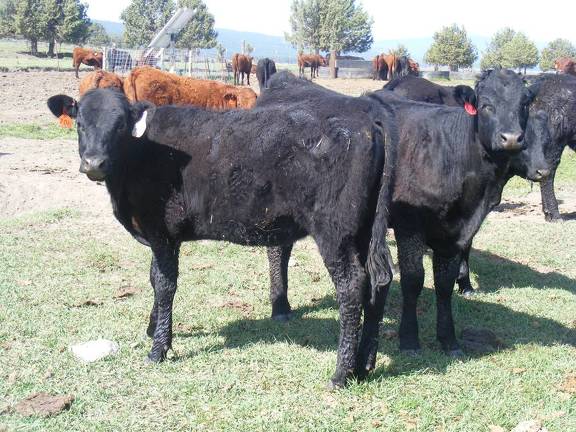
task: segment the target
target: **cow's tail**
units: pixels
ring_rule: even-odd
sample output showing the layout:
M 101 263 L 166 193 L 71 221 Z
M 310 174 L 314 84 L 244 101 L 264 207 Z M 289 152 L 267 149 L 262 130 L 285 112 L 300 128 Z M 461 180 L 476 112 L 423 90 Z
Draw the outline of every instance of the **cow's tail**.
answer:
M 382 131 L 382 141 L 384 153 L 384 161 L 377 201 L 376 209 L 374 217 L 366 264 L 366 268 L 370 278 L 371 286 L 370 301 L 373 306 L 376 302 L 377 294 L 382 290 L 386 288 L 391 281 L 393 276 L 392 269 L 392 258 L 386 240 L 386 236 L 390 221 L 390 208 L 392 199 L 394 180 L 394 174 L 396 162 L 396 147 L 397 139 L 395 129 L 383 130 L 385 128 L 380 128 Z
M 124 85 L 123 86 L 125 94 L 129 101 L 133 103 L 138 102 L 136 91 L 136 86 L 137 70 L 132 70 L 129 75 L 124 81 Z

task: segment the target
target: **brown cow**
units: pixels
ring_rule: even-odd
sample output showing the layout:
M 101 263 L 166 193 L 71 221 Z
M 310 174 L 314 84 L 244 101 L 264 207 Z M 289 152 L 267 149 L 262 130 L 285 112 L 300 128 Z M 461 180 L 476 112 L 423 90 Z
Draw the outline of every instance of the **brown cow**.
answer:
M 300 52 L 298 56 L 299 76 L 302 78 L 305 72 L 305 67 L 310 67 L 311 73 L 311 79 L 318 76 L 318 72 L 319 66 L 326 66 L 327 64 L 326 60 L 322 55 L 312 54 L 306 55 Z
M 238 108 L 252 109 L 256 102 L 256 94 L 251 88 L 241 88 L 214 81 L 189 78 L 182 77 L 150 67 L 144 66 L 135 68 L 125 79 L 123 88 L 126 95 L 131 102 L 142 101 L 148 101 L 156 105 L 192 105 L 208 109 L 223 110 Z
M 244 76 L 246 73 L 247 79 L 247 84 L 250 85 L 250 75 L 252 68 L 252 63 L 253 57 L 242 54 L 237 53 L 232 56 L 232 65 L 234 76 L 234 85 L 244 84 Z M 240 81 L 240 74 L 241 76 L 241 84 Z
M 561 57 L 555 61 L 554 65 L 556 72 L 569 74 L 576 75 L 576 62 L 574 59 L 566 57 Z
M 397 58 L 395 54 L 380 54 L 378 57 L 378 77 L 383 80 L 383 74 L 386 73 L 386 80 L 390 80 L 394 77 L 396 70 L 397 62 Z
M 84 94 L 89 90 L 99 88 L 114 87 L 123 90 L 123 82 L 122 78 L 114 73 L 102 70 L 98 70 L 87 75 L 80 81 L 79 91 L 80 97 Z
M 102 69 L 103 59 L 103 53 L 94 50 L 86 49 L 79 47 L 75 47 L 73 51 L 73 66 L 75 69 L 75 74 L 76 78 L 79 78 L 78 72 L 81 64 L 92 66 L 96 69 Z

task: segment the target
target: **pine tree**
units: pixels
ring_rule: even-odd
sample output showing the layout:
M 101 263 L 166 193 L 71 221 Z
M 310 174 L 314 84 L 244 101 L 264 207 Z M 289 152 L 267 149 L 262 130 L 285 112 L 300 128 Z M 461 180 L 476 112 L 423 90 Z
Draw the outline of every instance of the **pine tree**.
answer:
M 173 0 L 132 0 L 131 4 L 122 12 L 121 18 L 125 25 L 124 40 L 129 47 L 140 47 L 147 46 L 156 34 L 166 23 L 174 12 L 174 4 Z
M 108 34 L 105 29 L 101 24 L 97 23 L 91 23 L 89 30 L 89 35 L 87 41 L 92 47 L 101 47 L 106 46 L 111 44 L 111 38 Z
M 407 48 L 402 44 L 400 44 L 394 49 L 390 49 L 388 50 L 388 54 L 392 55 L 396 55 L 396 57 L 411 57 L 409 52 Z
M 44 37 L 48 42 L 48 51 L 47 55 L 50 57 L 54 56 L 55 41 L 56 41 L 58 34 L 58 28 L 61 24 L 64 18 L 63 5 L 63 0 L 44 0 L 43 15 L 42 19 L 44 27 Z
M 317 55 L 320 51 L 321 41 L 321 5 L 320 0 L 294 0 L 291 6 L 290 24 L 292 32 L 285 35 L 285 39 L 292 44 L 292 46 L 302 52 L 305 48 L 314 51 Z
M 554 62 L 559 58 L 563 57 L 567 57 L 576 58 L 576 47 L 569 41 L 565 39 L 556 39 L 548 44 L 548 46 L 542 50 L 540 63 L 539 65 L 540 69 L 544 71 L 551 70 L 554 68 Z
M 525 75 L 527 67 L 532 67 L 537 65 L 539 60 L 539 53 L 537 48 L 534 43 L 527 38 L 523 33 L 519 32 L 518 31 L 510 41 L 503 46 L 501 51 L 503 59 L 503 67 L 523 70 Z
M 17 32 L 30 42 L 31 50 L 31 55 L 38 55 L 38 41 L 42 39 L 45 35 L 44 10 L 44 4 L 43 0 L 19 0 L 16 9 L 15 24 Z
M 434 34 L 434 42 L 425 55 L 425 62 L 436 66 L 445 65 L 449 66 L 451 71 L 457 71 L 459 67 L 470 67 L 478 57 L 476 49 L 468 37 L 464 27 L 460 28 L 456 23 L 451 26 L 443 27 L 442 30 Z
M 15 24 L 17 9 L 16 0 L 5 0 L 0 3 L 0 37 L 13 36 L 17 34 L 17 28 Z
M 195 13 L 190 21 L 178 36 L 176 44 L 177 47 L 190 49 L 197 48 L 203 49 L 214 48 L 217 44 L 217 33 L 214 29 L 214 16 L 208 10 L 205 4 L 202 0 L 179 0 L 178 7 L 187 7 L 195 10 Z
M 87 16 L 87 9 L 85 5 L 78 0 L 63 0 L 63 18 L 58 28 L 58 42 L 68 42 L 82 45 L 90 35 L 90 28 L 91 22 Z
M 481 60 L 481 68 L 484 70 L 497 67 L 504 67 L 504 59 L 502 51 L 503 47 L 511 41 L 516 34 L 515 30 L 508 28 L 504 28 L 495 34 L 489 44 Z

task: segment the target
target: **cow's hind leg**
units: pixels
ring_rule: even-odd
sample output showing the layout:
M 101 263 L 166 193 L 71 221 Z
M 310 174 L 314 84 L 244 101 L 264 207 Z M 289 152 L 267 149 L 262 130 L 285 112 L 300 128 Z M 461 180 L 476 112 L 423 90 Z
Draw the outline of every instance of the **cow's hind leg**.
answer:
M 356 370 L 360 332 L 362 302 L 364 291 L 367 287 L 368 279 L 364 266 L 360 262 L 357 251 L 350 245 L 324 245 L 320 242 L 320 252 L 331 277 L 336 288 L 337 299 L 339 306 L 339 319 L 340 329 L 336 370 L 329 383 L 329 388 L 337 388 L 344 387 L 353 376 Z
M 270 299 L 272 307 L 272 319 L 278 321 L 287 321 L 291 318 L 292 314 L 291 308 L 287 297 L 288 285 L 288 264 L 293 244 L 277 247 L 269 247 L 267 250 L 269 263 L 270 281 Z
M 554 188 L 554 184 L 556 169 L 553 169 L 548 177 L 540 183 L 542 202 L 542 208 L 547 222 L 556 222 L 563 221 L 559 211 L 557 197 L 556 199 Z
M 458 275 L 460 260 L 460 255 L 449 257 L 443 257 L 434 252 L 433 259 L 434 280 L 437 305 L 437 338 L 440 343 L 443 350 L 450 356 L 461 356 L 463 353 L 456 339 L 455 334 L 452 312 L 451 300 L 455 281 Z
M 457 279 L 459 289 L 459 293 L 466 297 L 473 295 L 475 291 L 474 290 L 471 284 L 470 277 L 469 259 L 471 247 L 471 246 L 466 247 L 462 254 L 459 269 L 459 273 Z
M 396 228 L 395 232 L 398 248 L 398 255 L 401 279 L 402 303 L 402 311 L 399 335 L 400 343 L 400 350 L 405 353 L 411 355 L 415 355 L 419 353 L 421 348 L 419 343 L 417 313 L 416 309 L 418 298 L 423 288 L 424 278 L 423 257 L 425 246 L 423 239 L 420 233 L 408 233 Z
M 374 303 L 371 302 L 369 297 L 370 289 L 365 289 L 364 302 L 364 320 L 361 339 L 359 349 L 355 375 L 360 379 L 365 378 L 369 372 L 375 368 L 379 337 L 379 330 L 384 314 L 384 309 L 390 283 L 381 289 L 377 290 Z
M 148 359 L 153 362 L 159 362 L 164 360 L 168 351 L 171 347 L 172 341 L 172 309 L 173 301 L 177 286 L 179 244 L 172 244 L 168 242 L 159 241 L 157 244 L 153 244 L 152 249 L 154 256 L 152 263 L 151 276 L 153 283 L 155 299 L 154 301 L 156 312 L 156 324 L 153 336 L 153 347 L 148 355 Z

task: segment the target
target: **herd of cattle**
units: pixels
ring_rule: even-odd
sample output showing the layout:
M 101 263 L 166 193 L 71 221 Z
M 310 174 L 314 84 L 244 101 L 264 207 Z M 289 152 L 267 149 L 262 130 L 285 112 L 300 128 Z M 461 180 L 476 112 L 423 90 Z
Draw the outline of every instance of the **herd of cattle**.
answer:
M 390 62 L 378 55 L 378 72 L 397 75 L 383 89 L 357 97 L 346 96 L 284 71 L 276 73 L 273 61 L 259 61 L 258 68 L 265 78 L 258 99 L 252 90 L 203 80 L 181 78 L 150 67 L 137 67 L 124 79 L 104 71 L 97 71 L 82 80 L 80 101 L 61 94 L 47 100 L 51 112 L 58 117 L 68 116 L 76 119 L 81 160 L 80 169 L 90 180 L 106 182 L 116 219 L 139 241 L 152 249 L 150 280 L 155 294 L 147 331 L 153 342 L 148 359 L 161 362 L 172 345 L 172 307 L 177 284 L 180 243 L 200 239 L 225 240 L 244 245 L 267 246 L 270 269 L 270 295 L 273 320 L 287 320 L 291 317 L 287 273 L 293 243 L 309 234 L 314 239 L 336 289 L 340 318 L 340 332 L 336 370 L 329 384 L 343 387 L 351 378 L 363 378 L 374 368 L 385 302 L 392 277 L 392 261 L 386 241 L 387 229 L 393 227 L 397 243 L 403 304 L 399 335 L 401 350 L 413 354 L 420 351 L 416 305 L 424 283 L 423 253 L 431 248 L 437 304 L 437 338 L 443 350 L 451 356 L 463 355 L 454 332 L 451 299 L 456 281 L 462 293 L 471 293 L 468 259 L 473 239 L 487 215 L 500 201 L 504 185 L 514 175 L 542 182 L 543 208 L 548 221 L 560 218 L 553 188 L 554 175 L 565 145 L 576 149 L 576 78 L 567 74 L 541 75 L 529 87 L 517 73 L 500 69 L 484 72 L 473 88 L 466 86 L 444 87 L 410 74 L 397 74 L 399 65 L 413 72 L 418 68 L 408 59 Z M 311 68 L 323 60 L 312 56 L 301 60 Z

